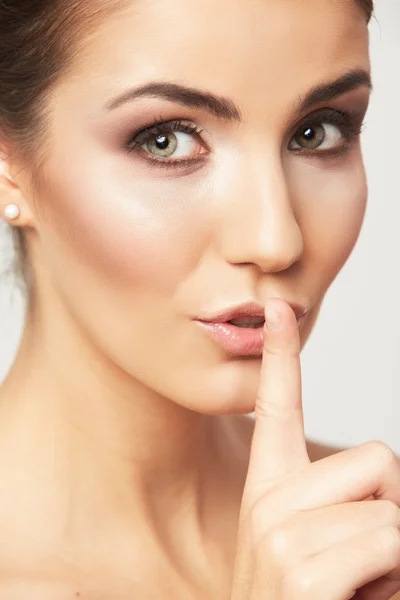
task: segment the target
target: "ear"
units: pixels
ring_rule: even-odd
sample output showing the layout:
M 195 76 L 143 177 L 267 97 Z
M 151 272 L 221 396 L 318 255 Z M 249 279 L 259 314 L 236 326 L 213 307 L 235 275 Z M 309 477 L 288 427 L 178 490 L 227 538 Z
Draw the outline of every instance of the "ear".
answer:
M 33 216 L 29 205 L 25 200 L 22 190 L 11 175 L 10 170 L 10 166 L 7 160 L 5 152 L 0 149 L 0 217 L 10 224 L 16 227 L 26 227 L 33 226 Z

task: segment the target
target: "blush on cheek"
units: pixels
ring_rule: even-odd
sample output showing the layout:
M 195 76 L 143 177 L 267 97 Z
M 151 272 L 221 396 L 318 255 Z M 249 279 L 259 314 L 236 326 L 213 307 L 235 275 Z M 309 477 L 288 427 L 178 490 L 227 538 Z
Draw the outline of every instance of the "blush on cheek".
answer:
M 344 169 L 338 170 L 309 172 L 307 178 L 303 178 L 300 194 L 297 198 L 299 205 L 299 218 L 307 251 L 318 272 L 323 273 L 326 288 L 330 284 L 345 263 L 353 249 L 359 235 L 365 213 L 367 196 L 367 188 L 364 171 L 361 164 L 352 164 L 350 160 Z
M 108 284 L 122 287 L 139 286 L 167 293 L 171 292 L 198 260 L 201 249 L 197 247 L 197 235 L 193 236 L 193 222 L 190 211 L 181 209 L 185 202 L 175 202 L 175 207 L 168 202 L 160 203 L 159 199 L 132 191 L 132 183 L 123 193 L 120 186 L 101 182 L 96 177 L 85 185 L 80 185 L 57 179 L 57 190 L 46 193 L 46 214 L 49 251 L 57 253 L 52 260 L 57 261 L 65 267 L 72 261 L 89 274 L 94 274 Z M 54 268 L 61 268 L 54 262 Z
M 367 190 L 364 180 L 357 182 L 353 181 L 348 186 L 344 184 L 337 191 L 336 200 L 328 198 L 326 203 L 329 209 L 329 233 L 327 230 L 326 245 L 322 253 L 327 263 L 332 262 L 334 270 L 339 270 L 348 258 L 352 251 L 358 238 L 365 214 L 367 194 Z

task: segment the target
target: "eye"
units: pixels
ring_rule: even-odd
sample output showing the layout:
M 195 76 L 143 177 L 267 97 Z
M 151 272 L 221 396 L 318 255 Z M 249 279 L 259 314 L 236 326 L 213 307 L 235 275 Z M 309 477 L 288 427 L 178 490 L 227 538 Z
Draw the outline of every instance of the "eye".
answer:
M 336 148 L 343 138 L 342 132 L 338 126 L 328 123 L 315 123 L 317 124 L 303 125 L 293 137 L 288 148 L 294 150 L 298 149 L 315 150 L 330 150 Z
M 158 158 L 177 158 L 188 157 L 195 153 L 199 145 L 198 141 L 194 139 L 193 135 L 181 132 L 156 134 L 154 135 L 141 146 L 151 154 Z
M 204 142 L 201 138 L 202 130 L 192 123 L 177 121 L 156 124 L 139 132 L 128 144 L 128 150 L 135 150 L 141 152 L 150 159 L 160 162 L 171 163 L 196 159 L 206 151 Z

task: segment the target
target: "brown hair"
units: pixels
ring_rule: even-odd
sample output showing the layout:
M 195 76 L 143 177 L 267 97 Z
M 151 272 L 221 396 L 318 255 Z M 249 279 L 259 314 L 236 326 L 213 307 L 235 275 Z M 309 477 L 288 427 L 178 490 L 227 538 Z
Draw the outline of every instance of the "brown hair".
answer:
M 48 127 L 46 116 L 47 99 L 55 83 L 60 81 L 66 75 L 74 57 L 79 54 L 80 45 L 107 16 L 126 4 L 126 0 L 24 0 L 0 0 L 0 150 L 7 146 L 7 150 L 23 165 L 29 166 L 29 172 L 36 175 L 40 173 L 46 153 L 46 134 Z M 17 278 L 18 283 L 25 284 L 27 277 L 27 266 L 23 229 L 12 226 L 11 230 L 14 252 L 14 264 L 10 270 Z
M 46 152 L 46 101 L 54 83 L 66 74 L 74 56 L 78 55 L 80 40 L 84 41 L 97 24 L 109 14 L 127 3 L 122 0 L 20 0 L 0 0 L 0 140 L 9 144 L 22 162 L 27 164 L 35 173 L 39 172 Z M 25 258 L 24 239 L 21 228 L 12 228 L 17 260 L 16 272 L 24 277 Z M 370 20 L 373 10 L 373 0 L 355 0 L 365 12 L 366 20 Z
M 367 20 L 367 22 L 369 22 L 372 16 L 374 5 L 374 0 L 356 0 L 358 4 L 359 4 L 366 14 Z

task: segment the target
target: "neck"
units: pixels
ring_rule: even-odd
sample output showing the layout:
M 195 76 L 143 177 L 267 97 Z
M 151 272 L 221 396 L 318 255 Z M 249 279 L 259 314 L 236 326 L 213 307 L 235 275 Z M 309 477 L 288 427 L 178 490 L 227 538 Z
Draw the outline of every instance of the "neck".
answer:
M 64 528 L 65 520 L 90 523 L 92 528 L 97 528 L 106 521 L 126 515 L 158 532 L 170 515 L 182 511 L 196 517 L 196 529 L 204 528 L 203 518 L 218 501 L 231 523 L 239 503 L 243 476 L 230 467 L 232 450 L 238 441 L 230 420 L 191 412 L 152 391 L 122 371 L 91 344 L 60 304 L 54 303 L 41 312 L 33 302 L 29 305 L 24 333 L 15 363 L 2 389 L 0 411 L 0 445 L 11 462 L 21 455 L 18 441 L 23 440 L 24 456 L 19 472 L 28 473 L 32 473 L 32 486 L 40 481 L 40 504 L 46 515 L 55 514 L 54 521 Z M 32 510 L 32 493 L 19 487 L 18 496 L 29 493 L 28 512 Z M 51 490 L 50 497 L 43 498 L 44 490 Z

